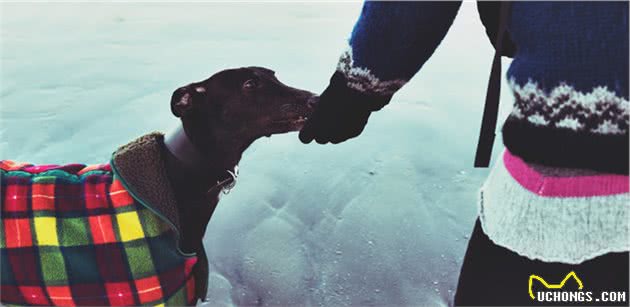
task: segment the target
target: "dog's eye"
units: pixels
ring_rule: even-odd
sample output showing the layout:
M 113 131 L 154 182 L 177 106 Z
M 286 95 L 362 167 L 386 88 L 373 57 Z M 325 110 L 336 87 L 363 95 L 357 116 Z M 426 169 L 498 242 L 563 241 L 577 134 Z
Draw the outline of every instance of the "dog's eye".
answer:
M 249 79 L 243 83 L 243 88 L 247 90 L 251 90 L 257 88 L 258 85 L 256 80 L 252 79 Z

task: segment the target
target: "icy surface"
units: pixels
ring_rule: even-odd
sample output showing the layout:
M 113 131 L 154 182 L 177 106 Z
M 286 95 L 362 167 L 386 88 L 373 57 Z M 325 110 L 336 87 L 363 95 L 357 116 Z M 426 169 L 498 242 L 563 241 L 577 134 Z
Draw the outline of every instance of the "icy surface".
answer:
M 362 137 L 339 145 L 301 145 L 295 133 L 258 140 L 243 156 L 240 180 L 232 193 L 223 198 L 208 227 L 205 243 L 211 265 L 208 297 L 211 305 L 327 305 L 451 305 L 459 269 L 476 213 L 476 192 L 487 172 L 471 168 L 492 53 L 472 3 L 465 3 L 449 35 L 420 73 L 396 97 L 388 107 L 373 116 Z M 252 65 L 272 67 L 284 83 L 318 92 L 324 88 L 360 9 L 360 3 L 189 3 L 185 4 L 99 3 L 94 4 L 6 3 L 2 4 L 1 51 L 0 158 L 43 163 L 104 163 L 115 148 L 148 131 L 172 129 L 176 122 L 168 107 L 170 95 L 176 87 L 205 78 L 223 68 Z

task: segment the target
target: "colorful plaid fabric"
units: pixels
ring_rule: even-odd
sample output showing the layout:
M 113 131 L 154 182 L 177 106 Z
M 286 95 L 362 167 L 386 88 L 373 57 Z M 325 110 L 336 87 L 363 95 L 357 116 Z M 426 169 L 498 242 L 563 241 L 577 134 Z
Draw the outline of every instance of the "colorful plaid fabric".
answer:
M 11 161 L 0 161 L 1 181 L 1 197 L 0 252 L 1 290 L 0 301 L 5 304 L 32 305 L 61 305 L 65 306 L 86 305 L 190 305 L 195 303 L 192 269 L 198 258 L 181 254 L 178 249 L 176 232 L 157 214 L 132 198 L 123 185 L 113 174 L 109 164 L 88 166 L 76 164 L 62 166 L 52 165 L 35 166 Z

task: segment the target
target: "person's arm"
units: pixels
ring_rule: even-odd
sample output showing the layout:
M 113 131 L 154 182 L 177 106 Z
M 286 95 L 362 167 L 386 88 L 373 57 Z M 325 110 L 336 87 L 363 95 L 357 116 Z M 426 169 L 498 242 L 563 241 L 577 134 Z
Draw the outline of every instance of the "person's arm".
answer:
M 342 55 L 328 87 L 323 92 L 314 113 L 310 116 L 300 134 L 301 142 L 308 143 L 314 139 L 319 143 L 338 143 L 359 135 L 362 131 L 371 112 L 378 110 L 390 101 L 393 94 L 405 84 L 416 73 L 429 58 L 447 33 L 461 5 L 461 1 L 429 2 L 365 2 L 360 16 L 351 35 L 348 48 Z

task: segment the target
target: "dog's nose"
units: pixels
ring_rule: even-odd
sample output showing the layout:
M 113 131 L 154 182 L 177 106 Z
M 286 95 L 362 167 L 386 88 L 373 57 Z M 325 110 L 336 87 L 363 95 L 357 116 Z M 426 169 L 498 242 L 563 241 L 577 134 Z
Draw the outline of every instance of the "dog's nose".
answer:
M 315 107 L 319 101 L 319 96 L 315 95 L 312 95 L 307 101 L 307 107 L 312 109 L 315 108 Z

